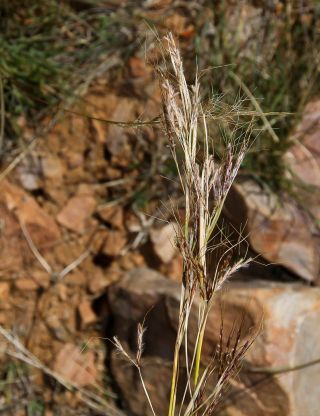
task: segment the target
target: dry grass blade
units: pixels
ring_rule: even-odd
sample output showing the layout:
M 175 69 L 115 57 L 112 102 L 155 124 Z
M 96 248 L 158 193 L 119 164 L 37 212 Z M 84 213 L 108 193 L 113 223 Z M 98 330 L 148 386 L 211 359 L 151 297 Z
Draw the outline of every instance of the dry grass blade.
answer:
M 269 133 L 275 143 L 279 143 L 280 139 L 279 138 L 276 134 L 270 123 L 265 115 L 258 102 L 247 86 L 244 83 L 235 73 L 231 72 L 230 75 L 243 90 L 245 92 L 252 102 L 254 106 L 260 115 L 266 129 Z
M 115 347 L 117 352 L 124 358 L 132 365 L 137 369 L 139 375 L 140 381 L 142 386 L 153 416 L 156 416 L 156 414 L 151 401 L 150 396 L 146 387 L 142 373 L 142 364 L 141 359 L 144 345 L 143 341 L 143 337 L 145 330 L 144 323 L 139 323 L 137 330 L 137 352 L 135 358 L 131 357 L 117 337 L 113 337 L 113 344 Z

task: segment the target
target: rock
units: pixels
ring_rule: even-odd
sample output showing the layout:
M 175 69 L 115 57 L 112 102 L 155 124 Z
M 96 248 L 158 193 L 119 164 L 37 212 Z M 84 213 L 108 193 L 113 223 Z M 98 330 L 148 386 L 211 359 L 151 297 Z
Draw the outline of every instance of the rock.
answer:
M 4 303 L 8 303 L 8 298 L 10 291 L 10 286 L 8 282 L 0 282 L 0 308 Z
M 268 261 L 285 267 L 302 278 L 309 281 L 318 281 L 320 268 L 319 260 L 319 240 L 314 232 L 314 225 L 306 213 L 297 207 L 293 201 L 283 199 L 279 200 L 276 195 L 265 191 L 256 183 L 252 181 L 246 181 L 234 185 L 226 201 L 226 213 L 233 224 L 240 228 L 246 225 L 243 233 L 248 235 L 248 239 L 253 250 L 260 254 Z
M 20 410 L 15 411 L 16 415 L 17 416 L 26 416 L 26 414 L 25 410 L 20 409 Z
M 78 152 L 72 151 L 70 151 L 66 153 L 66 158 L 67 164 L 70 169 L 75 169 L 79 167 L 83 164 L 84 160 L 84 158 L 82 154 Z
M 33 329 L 34 317 L 34 309 L 37 295 L 35 291 L 21 292 L 23 291 L 17 291 L 14 298 L 13 302 L 20 306 L 14 309 L 14 317 L 12 323 L 14 326 L 15 334 L 20 338 L 24 339 L 30 335 Z
M 151 9 L 155 8 L 156 9 L 160 9 L 168 7 L 172 2 L 174 0 L 145 0 L 143 4 L 143 7 L 147 9 Z
M 22 246 L 26 250 L 26 245 L 22 242 L 21 237 L 21 228 L 14 213 L 9 210 L 4 204 L 0 202 L 0 241 L 1 245 L 0 256 L 0 271 L 5 271 L 6 275 L 8 272 L 8 270 L 13 271 L 19 271 L 22 265 L 23 259 L 23 251 Z
M 20 223 L 22 222 L 26 227 L 35 245 L 39 248 L 42 244 L 57 241 L 60 237 L 60 232 L 58 227 L 54 220 L 40 207 L 34 199 L 21 189 L 5 180 L 1 182 L 2 200 L 8 210 L 14 214 Z
M 265 282 L 256 280 L 249 283 L 230 284 L 227 292 L 218 297 L 210 313 L 203 349 L 204 362 L 211 358 L 219 339 L 221 320 L 221 310 L 223 311 L 224 333 L 226 338 L 238 320 L 243 319 L 242 341 L 252 337 L 256 329 L 261 327 L 261 321 L 263 316 L 263 327 L 246 356 L 242 370 L 232 381 L 230 388 L 225 394 L 219 414 L 227 416 L 301 416 L 313 416 L 317 413 L 320 390 L 320 374 L 316 365 L 305 368 L 301 371 L 290 371 L 272 378 L 263 373 L 254 372 L 250 369 L 270 367 L 276 370 L 282 367 L 293 367 L 320 358 L 320 335 L 317 329 L 320 316 L 320 289 L 307 287 L 299 284 L 285 284 Z M 163 414 L 167 411 L 171 371 L 171 366 L 179 308 L 180 285 L 151 270 L 143 268 L 131 271 L 117 284 L 109 289 L 108 293 L 113 323 L 112 333 L 118 336 L 125 347 L 134 355 L 137 324 L 145 319 L 146 330 L 142 372 L 157 414 Z M 129 408 L 134 415 L 152 415 L 146 403 L 142 388 L 134 370 L 113 353 L 111 360 L 111 366 L 114 377 Z M 190 318 L 189 338 L 190 344 L 194 343 L 197 320 L 197 310 L 192 310 Z
M 108 178 L 110 180 L 114 180 L 118 179 L 122 177 L 122 173 L 120 169 L 114 168 L 111 166 L 106 166 L 105 171 L 106 178 Z
M 46 289 L 50 286 L 50 275 L 44 270 L 33 270 L 32 273 L 32 278 L 38 286 L 43 288 Z
M 145 265 L 145 258 L 142 254 L 137 251 L 130 251 L 130 250 L 126 252 L 126 254 L 119 259 L 116 264 L 116 268 L 120 267 L 119 268 L 126 271 L 129 270 Z
M 83 300 L 78 307 L 78 311 L 80 319 L 80 325 L 81 329 L 85 329 L 87 327 L 91 324 L 96 322 L 97 321 L 97 317 L 93 310 L 92 311 L 91 303 L 87 300 Z
M 50 339 L 52 339 L 52 335 L 59 341 L 66 342 L 73 338 L 77 328 L 76 312 L 78 304 L 80 303 L 80 297 L 74 289 L 69 291 L 67 294 L 67 301 L 64 300 L 66 294 L 59 281 L 57 285 L 52 287 L 52 290 L 45 291 L 39 299 L 37 309 L 42 321 L 50 331 Z
M 85 286 L 87 282 L 87 278 L 85 274 L 81 271 L 80 272 L 79 268 L 71 272 L 66 275 L 63 280 L 64 280 L 64 282 L 67 286 L 77 288 L 75 287 L 80 287 Z
M 252 299 L 256 305 L 251 305 L 250 309 L 252 318 L 257 307 L 263 312 L 263 330 L 253 345 L 247 356 L 248 363 L 255 368 L 266 367 L 277 369 L 294 367 L 318 359 L 320 355 L 319 338 L 316 328 L 320 315 L 320 305 L 319 300 L 320 290 L 296 284 L 270 284 L 254 282 L 248 288 L 242 287 L 232 292 L 231 302 L 237 295 L 241 299 L 243 307 L 245 299 L 250 303 Z M 250 392 L 241 396 L 233 406 L 241 409 L 244 415 L 261 415 L 297 416 L 301 415 L 312 416 L 318 413 L 316 399 L 320 395 L 319 378 L 319 365 L 313 365 L 300 371 L 282 372 L 272 379 L 265 373 L 259 374 L 247 373 L 244 378 L 246 385 L 251 387 L 258 396 L 260 403 L 252 398 Z M 274 397 L 271 403 L 269 397 Z
M 177 251 L 175 244 L 175 239 L 177 231 L 177 223 L 169 223 L 161 228 L 157 229 L 150 229 L 150 239 L 152 243 L 154 251 L 160 261 L 164 263 L 168 263 L 172 260 L 175 255 Z
M 23 188 L 29 191 L 35 191 L 41 188 L 41 184 L 37 175 L 31 172 L 27 172 L 25 171 L 19 170 L 19 177 L 21 184 Z
M 141 222 L 141 221 L 136 214 L 130 211 L 128 211 L 127 213 L 126 211 L 125 225 L 129 232 L 134 233 L 139 233 L 143 228 Z
M 7 325 L 11 320 L 8 315 L 8 312 L 2 312 L 1 310 L 0 315 L 0 325 Z M 5 348 L 6 347 L 2 346 L 0 348 L 0 356 L 1 362 L 4 357 L 5 359 Z
M 38 289 L 39 287 L 39 286 L 35 280 L 31 278 L 20 278 L 15 281 L 15 285 L 16 289 L 23 291 L 34 291 Z
M 148 365 L 143 367 L 143 374 L 156 414 L 165 414 L 168 393 L 170 385 L 171 362 L 175 339 L 175 333 L 170 323 L 165 306 L 165 301 L 161 299 L 166 296 L 175 296 L 178 302 L 179 289 L 175 282 L 164 278 L 158 273 L 150 269 L 137 269 L 127 274 L 125 278 L 108 290 L 109 303 L 114 321 L 114 327 L 112 333 L 118 337 L 126 349 L 130 350 L 128 345 L 135 345 L 137 323 L 143 321 L 148 312 L 148 318 L 146 324 L 148 328 L 145 339 L 145 354 L 148 358 Z M 128 365 L 127 361 L 122 361 L 118 353 L 113 352 L 111 359 L 111 367 L 114 378 L 120 389 L 122 395 L 131 412 L 135 415 L 147 416 L 151 415 L 150 411 L 146 402 L 141 384 L 138 381 L 135 369 Z
M 129 58 L 129 64 L 131 75 L 135 78 L 147 78 L 151 75 L 152 71 L 152 67 L 148 66 L 145 61 L 136 56 L 133 56 Z
M 98 212 L 101 219 L 115 228 L 120 229 L 124 228 L 123 227 L 124 215 L 123 208 L 120 206 L 108 206 L 101 208 Z
M 62 225 L 71 230 L 78 233 L 82 233 L 86 229 L 87 223 L 94 211 L 96 206 L 96 202 L 95 198 L 91 195 L 81 194 L 77 194 L 70 198 L 67 204 L 60 212 L 57 217 L 57 221 Z
M 98 119 L 112 119 L 114 110 L 117 104 L 118 104 L 119 96 L 110 91 L 106 92 L 106 86 L 98 86 L 97 84 L 91 88 L 86 98 L 88 103 L 92 103 L 91 105 L 89 104 L 88 108 L 92 116 Z M 108 128 L 105 123 L 104 123 L 99 120 L 95 120 L 91 119 L 89 122 L 92 127 L 93 137 L 96 142 L 103 145 L 106 141 Z
M 29 191 L 33 191 L 37 190 L 41 188 L 41 164 L 39 158 L 32 156 L 34 155 L 28 155 L 30 156 L 25 158 L 22 162 L 17 168 L 19 179 L 23 188 Z
M 56 245 L 47 256 L 49 264 L 55 264 L 54 268 L 57 271 L 59 271 L 77 259 L 81 254 L 85 252 L 86 246 L 79 241 L 79 242 L 74 241 L 72 244 L 70 241 L 61 241 L 61 243 Z M 79 268 L 75 268 L 74 271 L 79 271 Z
M 65 170 L 61 159 L 51 154 L 50 154 L 41 158 L 41 164 L 43 176 L 48 179 L 53 179 L 56 181 L 61 181 Z
M 59 352 L 54 363 L 53 370 L 68 381 L 80 387 L 82 387 L 94 384 L 97 376 L 97 372 L 95 366 L 95 354 L 91 351 L 81 352 L 78 347 L 70 343 L 66 343 Z
M 61 342 L 65 343 L 70 339 L 70 335 L 63 324 L 59 318 L 60 317 L 55 314 L 53 314 L 53 315 L 45 317 L 45 322 L 47 326 L 50 331 L 50 334 L 57 340 Z
M 160 266 L 159 271 L 169 278 L 174 280 L 178 282 L 182 282 L 183 268 L 183 260 L 182 256 L 178 254 L 167 264 L 164 264 Z
M 298 196 L 302 202 L 313 215 L 320 224 L 320 155 L 319 151 L 320 141 L 320 98 L 317 98 L 306 105 L 302 118 L 300 122 L 293 133 L 291 138 L 294 143 L 285 154 L 285 159 L 289 166 L 291 174 L 289 178 L 293 181 L 299 180 L 304 185 L 299 190 Z M 303 187 L 309 187 L 316 189 L 304 190 Z
M 112 281 L 113 280 L 110 280 L 108 276 L 105 276 L 101 269 L 97 267 L 91 272 L 90 277 L 88 280 L 88 288 L 90 293 L 96 295 L 102 292 Z
M 125 246 L 127 242 L 127 237 L 125 232 L 115 230 L 111 230 L 106 233 L 106 235 L 101 252 L 107 256 L 114 257 L 115 257 L 121 254 L 121 252 Z
M 123 127 L 116 125 L 111 125 L 108 131 L 106 143 L 106 148 L 113 158 L 113 161 L 121 166 L 127 166 L 127 163 L 131 155 L 130 156 L 131 149 L 128 142 L 128 138 L 126 133 Z M 119 99 L 117 105 L 112 115 L 112 120 L 116 121 L 127 122 L 133 122 L 135 119 L 135 101 L 125 98 Z
M 58 282 L 56 285 L 55 289 L 60 301 L 65 302 L 68 298 L 68 290 L 67 286 L 63 283 L 62 282 Z
M 60 188 L 58 183 L 56 188 L 55 185 L 54 187 L 55 181 L 54 180 L 50 181 L 46 181 L 45 186 L 45 191 L 47 196 L 50 200 L 50 202 L 46 202 L 46 206 L 55 217 L 64 205 L 65 206 L 67 202 L 69 197 L 67 193 L 66 194 L 66 189 Z M 69 175 L 68 178 L 69 180 Z
M 188 20 L 186 16 L 176 13 L 172 13 L 166 20 L 166 27 L 173 33 L 180 36 L 185 33 L 189 25 L 187 23 Z

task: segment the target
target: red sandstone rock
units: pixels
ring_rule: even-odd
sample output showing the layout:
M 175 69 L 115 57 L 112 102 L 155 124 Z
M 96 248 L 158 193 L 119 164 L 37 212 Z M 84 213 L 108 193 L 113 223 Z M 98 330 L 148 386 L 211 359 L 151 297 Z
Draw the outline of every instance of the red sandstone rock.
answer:
M 305 108 L 302 118 L 292 135 L 293 146 L 287 152 L 285 156 L 286 161 L 289 165 L 291 173 L 291 180 L 294 181 L 300 180 L 302 184 L 302 189 L 299 189 L 299 195 L 305 203 L 305 207 L 313 214 L 318 221 L 320 221 L 320 134 L 320 97 L 308 103 Z M 303 187 L 311 187 L 314 189 L 304 190 Z
M 315 227 L 307 213 L 302 210 L 291 200 L 280 199 L 275 195 L 264 190 L 256 183 L 251 181 L 234 184 L 226 202 L 226 211 L 230 221 L 239 227 L 247 226 L 244 233 L 248 235 L 248 239 L 252 248 L 270 262 L 284 266 L 302 278 L 309 281 L 317 281 L 319 277 L 320 266 L 319 259 L 319 239 L 314 231 Z
M 91 303 L 87 300 L 83 300 L 78 307 L 78 311 L 80 319 L 80 323 L 81 329 L 84 329 L 91 324 L 96 322 L 97 321 L 97 317 L 93 310 L 92 311 Z
M 152 67 L 148 67 L 145 60 L 140 59 L 139 57 L 134 56 L 129 59 L 129 64 L 131 75 L 135 78 L 145 78 L 149 77 L 152 71 Z
M 80 233 L 84 231 L 87 225 L 87 221 L 91 216 L 95 209 L 96 205 L 96 201 L 94 197 L 90 195 L 80 194 L 74 196 L 70 198 L 67 204 L 60 212 L 57 217 L 57 220 L 60 224 L 73 231 Z
M 158 258 L 164 263 L 168 263 L 172 260 L 175 255 L 177 251 L 175 244 L 175 240 L 177 229 L 177 223 L 169 223 L 162 227 L 162 228 L 150 230 L 150 239 L 152 243 L 154 251 Z
M 34 291 L 38 289 L 39 287 L 39 286 L 35 280 L 30 278 L 20 278 L 15 281 L 15 286 L 18 290 L 25 291 Z
M 320 380 L 320 373 L 316 365 L 305 368 L 301 371 L 292 371 L 279 374 L 272 379 L 264 373 L 254 373 L 248 369 L 271 368 L 278 370 L 284 367 L 294 367 L 318 359 L 320 355 L 320 341 L 318 327 L 320 316 L 320 289 L 308 287 L 300 284 L 285 284 L 265 282 L 256 280 L 246 283 L 230 284 L 228 291 L 215 301 L 209 317 L 203 349 L 204 361 L 210 360 L 220 337 L 221 311 L 223 309 L 224 331 L 226 337 L 243 316 L 243 328 L 240 341 L 252 338 L 258 329 L 258 336 L 246 356 L 242 370 L 234 379 L 223 401 L 223 414 L 227 416 L 312 416 L 317 415 Z M 109 302 L 114 325 L 113 331 L 126 348 L 134 354 L 130 349 L 131 341 L 136 335 L 136 325 L 145 318 L 146 331 L 144 340 L 146 346 L 143 358 L 143 376 L 157 414 L 165 414 L 167 408 L 171 374 L 170 360 L 172 360 L 179 309 L 180 285 L 149 269 L 136 269 L 129 273 L 117 284 L 109 289 Z M 134 369 L 113 354 L 111 362 L 113 374 L 125 400 L 135 415 L 151 415 L 144 397 L 142 388 Z M 195 309 L 190 316 L 189 339 L 191 346 L 194 342 L 198 315 Z
M 104 275 L 104 274 L 101 269 L 100 269 L 96 267 L 92 271 L 88 279 L 88 288 L 90 292 L 91 293 L 95 295 L 99 294 L 101 292 L 112 282 L 109 278 L 109 276 Z
M 114 230 L 115 231 L 111 230 L 107 232 L 106 237 L 103 244 L 102 251 L 105 255 L 112 257 L 115 257 L 121 254 L 122 249 L 124 248 L 127 242 L 127 238 L 126 233 L 120 231 Z
M 45 178 L 49 179 L 53 179 L 56 181 L 61 181 L 64 173 L 65 169 L 61 158 L 54 156 L 51 154 L 48 155 L 41 158 L 41 162 L 42 172 Z
M 111 125 L 109 128 L 106 141 L 106 146 L 111 155 L 115 158 L 114 161 L 119 162 L 122 167 L 121 160 L 124 159 L 128 162 L 130 155 L 130 147 L 129 147 L 127 135 L 123 128 L 117 125 Z M 127 98 L 123 98 L 119 99 L 112 115 L 112 120 L 117 121 L 127 122 L 131 122 L 135 120 L 135 101 Z
M 70 343 L 66 343 L 61 349 L 56 358 L 53 369 L 57 373 L 68 381 L 71 382 L 79 387 L 87 386 L 95 383 L 97 372 L 95 366 L 95 354 L 91 351 L 81 352 L 78 347 Z
M 21 222 L 25 225 L 34 243 L 38 246 L 44 243 L 56 240 L 60 238 L 60 230 L 55 222 L 37 203 L 34 198 L 33 198 L 21 189 L 5 180 L 1 184 L 2 200 L 7 209 L 13 213 L 17 218 Z
M 100 209 L 99 210 L 99 217 L 101 217 L 103 221 L 104 221 L 113 226 L 114 228 L 121 229 L 123 228 L 123 223 L 124 217 L 123 208 L 119 206 L 107 206 L 107 207 Z
M 7 303 L 8 302 L 8 298 L 10 290 L 10 286 L 8 282 L 0 282 L 0 307 L 3 303 Z

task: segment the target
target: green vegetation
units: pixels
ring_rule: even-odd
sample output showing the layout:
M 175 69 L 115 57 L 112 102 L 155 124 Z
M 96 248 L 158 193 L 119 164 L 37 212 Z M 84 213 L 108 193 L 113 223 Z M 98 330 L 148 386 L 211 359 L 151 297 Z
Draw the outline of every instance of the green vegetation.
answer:
M 32 400 L 28 403 L 27 408 L 27 412 L 28 416 L 40 416 L 44 415 L 45 409 L 44 404 L 41 402 L 36 400 Z
M 44 405 L 39 396 L 38 392 L 31 383 L 32 379 L 29 368 L 25 364 L 18 361 L 9 361 L 3 370 L 0 383 L 0 397 L 3 402 L 0 407 L 0 412 L 4 414 L 15 414 L 20 409 L 25 408 L 28 416 L 40 416 L 44 414 Z
M 274 189 L 290 189 L 290 185 L 284 175 L 286 168 L 282 155 L 291 144 L 289 137 L 290 132 L 299 119 L 305 103 L 314 95 L 320 92 L 320 55 L 319 51 L 320 33 L 320 8 L 318 2 L 310 2 L 309 6 L 302 9 L 300 3 L 296 1 L 269 5 L 257 1 L 254 8 L 248 1 L 244 6 L 242 2 L 231 2 L 224 0 L 209 0 L 200 18 L 200 29 L 195 39 L 195 46 L 201 68 L 212 68 L 206 75 L 208 82 L 214 92 L 222 95 L 232 103 L 239 94 L 246 105 L 256 109 L 245 89 L 249 90 L 264 112 L 277 112 L 281 114 L 268 118 L 274 134 L 270 133 L 262 120 L 258 126 L 255 145 L 244 161 L 242 173 L 248 173 Z M 237 75 L 237 81 L 233 75 Z
M 0 5 L 0 33 L 0 51 L 1 55 L 0 68 L 0 76 L 2 80 L 2 92 L 5 104 L 5 126 L 8 137 L 14 137 L 18 130 L 15 118 L 20 115 L 31 116 L 40 116 L 47 109 L 62 101 L 67 97 L 74 93 L 76 87 L 90 80 L 90 74 L 99 68 L 99 64 L 105 61 L 122 46 L 129 47 L 129 40 L 125 32 L 121 28 L 124 22 L 111 10 L 86 8 L 84 3 L 78 2 L 79 10 L 56 0 L 49 0 L 45 2 L 29 1 L 29 7 L 25 7 L 25 2 L 17 0 Z

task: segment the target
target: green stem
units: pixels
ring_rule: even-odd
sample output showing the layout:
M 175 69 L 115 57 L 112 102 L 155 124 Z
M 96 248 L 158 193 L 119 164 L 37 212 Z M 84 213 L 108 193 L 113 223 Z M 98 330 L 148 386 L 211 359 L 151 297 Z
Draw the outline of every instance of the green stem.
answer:
M 205 318 L 202 325 L 200 329 L 199 338 L 196 348 L 196 357 L 194 375 L 194 382 L 196 388 L 198 382 L 199 376 L 200 366 L 201 360 L 202 348 L 205 330 L 207 318 L 205 316 Z
M 174 356 L 173 371 L 171 386 L 170 400 L 168 416 L 174 416 L 176 401 L 176 392 L 177 382 L 179 367 L 179 357 L 180 345 L 176 344 Z

